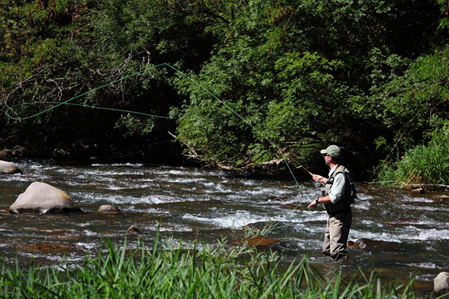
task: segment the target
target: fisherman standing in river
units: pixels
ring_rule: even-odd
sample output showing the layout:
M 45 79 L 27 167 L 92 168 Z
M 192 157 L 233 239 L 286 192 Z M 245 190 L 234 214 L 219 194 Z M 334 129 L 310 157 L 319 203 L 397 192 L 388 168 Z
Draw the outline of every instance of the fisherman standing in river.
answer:
M 347 242 L 352 220 L 352 213 L 350 205 L 353 203 L 356 196 L 356 192 L 352 178 L 349 170 L 340 164 L 341 152 L 340 148 L 336 145 L 332 145 L 327 148 L 320 151 L 324 154 L 325 164 L 330 167 L 329 177 L 328 179 L 319 175 L 313 175 L 313 180 L 324 184 L 325 186 L 322 196 L 313 201 L 307 208 L 312 211 L 319 203 L 323 204 L 328 214 L 327 222 L 323 246 L 323 255 L 331 258 L 337 262 L 342 262 L 348 258 L 347 246 Z

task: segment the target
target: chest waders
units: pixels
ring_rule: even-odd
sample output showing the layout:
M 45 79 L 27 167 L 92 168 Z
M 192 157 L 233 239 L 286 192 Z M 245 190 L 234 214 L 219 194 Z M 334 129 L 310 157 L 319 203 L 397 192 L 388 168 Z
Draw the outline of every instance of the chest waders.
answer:
M 335 176 L 339 173 L 343 173 L 345 177 L 345 189 L 341 199 L 337 202 L 333 204 L 324 204 L 326 211 L 330 214 L 334 214 L 341 211 L 342 212 L 347 210 L 349 213 L 350 209 L 350 205 L 355 202 L 356 191 L 352 177 L 348 169 L 347 169 L 342 165 L 338 165 L 336 169 L 328 180 L 323 191 L 322 192 L 324 197 L 329 194 L 335 179 Z

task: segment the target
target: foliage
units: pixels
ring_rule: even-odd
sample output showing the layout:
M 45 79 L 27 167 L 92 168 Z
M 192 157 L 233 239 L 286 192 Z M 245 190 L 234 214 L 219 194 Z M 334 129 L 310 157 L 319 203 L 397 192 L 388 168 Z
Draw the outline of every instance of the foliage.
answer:
M 408 137 L 413 136 L 415 132 L 425 134 L 432 130 L 432 121 L 434 117 L 439 117 L 443 119 L 448 119 L 449 73 L 449 46 L 435 49 L 431 54 L 422 56 L 411 63 L 408 69 L 403 76 L 397 76 L 384 85 L 372 99 L 372 111 L 379 113 L 385 127 L 392 129 L 397 132 L 405 133 Z
M 395 156 L 390 154 L 395 162 L 382 165 L 378 178 L 383 181 L 395 181 L 410 184 L 447 184 L 449 179 L 446 173 L 449 166 L 449 162 L 444 153 L 447 149 L 447 132 L 449 85 L 449 66 L 448 62 L 449 56 L 449 45 L 435 50 L 431 54 L 423 56 L 413 62 L 403 76 L 399 76 L 388 82 L 382 89 L 383 94 L 377 96 L 376 102 L 384 124 L 388 128 L 393 129 L 396 133 L 394 146 L 387 146 L 391 153 L 396 152 Z M 405 159 L 400 159 L 399 143 L 409 148 L 404 155 Z M 422 141 L 420 145 L 412 146 L 414 140 L 423 140 L 427 139 L 428 145 Z M 386 145 L 387 139 L 378 139 L 378 146 Z
M 438 15 L 438 6 L 414 0 L 407 9 L 401 1 L 385 2 L 363 1 L 305 1 L 267 3 L 255 0 L 247 3 L 249 13 L 241 16 L 229 24 L 227 45 L 219 45 L 213 56 L 198 75 L 191 73 L 194 82 L 182 79 L 177 82 L 179 88 L 184 95 L 190 97 L 181 114 L 178 127 L 179 138 L 207 158 L 228 164 L 257 163 L 280 158 L 280 151 L 301 157 L 309 147 L 320 147 L 331 142 L 346 146 L 354 152 L 361 153 L 372 147 L 374 140 L 383 138 L 389 143 L 396 132 L 394 127 L 388 127 L 388 119 L 383 119 L 385 107 L 374 95 L 380 94 L 389 82 L 404 74 L 412 58 L 424 50 L 422 42 L 417 42 L 418 31 L 425 36 L 435 31 L 431 24 Z M 249 16 L 261 22 L 250 22 Z M 408 11 L 407 18 L 403 15 L 404 10 Z M 410 18 L 415 19 L 416 23 L 410 23 Z M 422 132 L 427 128 L 421 127 L 418 132 Z M 241 17 L 247 22 L 238 22 Z
M 117 250 L 110 241 L 107 246 L 107 254 L 92 258 L 87 257 L 83 265 L 79 265 L 74 269 L 61 264 L 62 271 L 58 272 L 57 268 L 47 268 L 45 272 L 31 264 L 25 272 L 18 267 L 9 267 L 4 263 L 1 271 L 0 282 L 0 290 L 2 298 L 157 298 L 372 298 L 415 298 L 413 287 L 413 280 L 404 284 L 383 284 L 374 271 L 367 277 L 361 273 L 361 279 L 355 277 L 348 282 L 344 281 L 340 271 L 329 277 L 323 277 L 305 257 L 300 262 L 294 262 L 281 269 L 280 264 L 280 256 L 256 253 L 254 247 L 229 248 L 222 243 L 209 247 L 204 245 L 200 251 L 196 245 L 192 250 L 182 249 L 181 243 L 177 249 L 170 246 L 161 251 L 157 250 L 158 234 L 156 240 L 153 249 L 147 250 L 143 243 L 135 249 L 126 249 L 126 242 Z
M 439 0 L 430 1 L 316 0 L 273 1 L 251 0 L 238 2 L 226 0 L 163 1 L 159 0 L 97 0 L 8 0 L 0 3 L 0 56 L 1 112 L 14 105 L 32 103 L 9 110 L 16 120 L 0 117 L 3 141 L 13 146 L 19 144 L 51 151 L 62 146 L 68 152 L 74 143 L 103 144 L 105 148 L 115 148 L 118 143 L 134 148 L 155 138 L 172 138 L 166 131 L 177 132 L 178 140 L 204 160 L 243 167 L 286 157 L 313 158 L 313 150 L 332 143 L 338 144 L 358 158 L 353 172 L 365 174 L 379 161 L 402 155 L 406 149 L 424 142 L 435 128 L 431 120 L 436 116 L 446 120 L 447 70 L 447 2 Z M 27 119 L 59 102 L 72 101 L 76 104 L 178 118 L 177 122 L 94 109 L 59 107 Z M 172 67 L 155 67 L 168 62 Z

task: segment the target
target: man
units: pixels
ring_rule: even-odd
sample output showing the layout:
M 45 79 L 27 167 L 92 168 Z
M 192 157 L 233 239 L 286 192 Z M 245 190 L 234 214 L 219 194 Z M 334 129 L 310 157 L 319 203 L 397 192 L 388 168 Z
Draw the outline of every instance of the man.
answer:
M 328 179 L 319 175 L 313 175 L 313 180 L 321 183 L 325 185 L 325 190 L 323 196 L 318 198 L 308 205 L 307 209 L 312 210 L 320 203 L 325 205 L 328 215 L 323 247 L 323 255 L 330 257 L 337 262 L 342 262 L 348 258 L 347 246 L 347 242 L 352 220 L 352 213 L 350 204 L 354 202 L 355 190 L 353 181 L 349 171 L 342 165 L 340 165 L 341 151 L 337 145 L 332 145 L 327 148 L 320 151 L 324 154 L 325 164 L 330 167 L 329 177 Z

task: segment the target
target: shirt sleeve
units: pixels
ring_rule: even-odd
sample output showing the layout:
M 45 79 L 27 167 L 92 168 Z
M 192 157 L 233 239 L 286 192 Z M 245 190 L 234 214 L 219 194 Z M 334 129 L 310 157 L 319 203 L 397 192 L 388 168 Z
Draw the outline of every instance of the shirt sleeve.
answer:
M 330 199 L 333 204 L 337 202 L 342 199 L 343 194 L 344 196 L 345 188 L 345 175 L 342 173 L 338 173 L 335 177 L 331 189 L 329 193 Z

